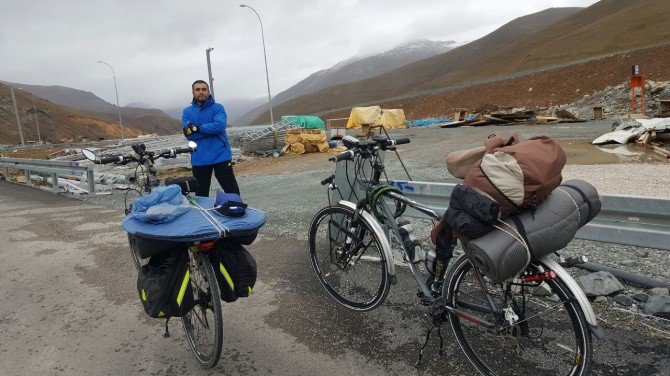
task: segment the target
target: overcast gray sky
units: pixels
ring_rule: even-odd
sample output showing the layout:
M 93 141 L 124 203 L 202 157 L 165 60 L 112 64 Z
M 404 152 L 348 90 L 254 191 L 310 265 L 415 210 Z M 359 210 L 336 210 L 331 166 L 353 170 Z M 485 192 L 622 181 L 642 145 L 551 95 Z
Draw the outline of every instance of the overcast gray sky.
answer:
M 190 100 L 190 83 L 196 79 L 207 79 L 205 48 L 214 47 L 211 54 L 215 93 L 220 103 L 235 98 L 257 98 L 267 94 L 260 26 L 255 14 L 249 9 L 238 7 L 244 2 L 256 9 L 263 21 L 272 94 L 276 95 L 314 72 L 356 55 L 365 55 L 388 50 L 399 44 L 417 39 L 471 41 L 481 37 L 515 18 L 551 7 L 590 6 L 595 0 L 399 0 L 248 0 L 226 1 L 157 0 L 151 1 L 123 0 L 0 0 L 0 80 L 37 85 L 61 85 L 92 92 L 110 103 L 116 102 L 111 71 L 96 60 L 107 61 L 115 69 L 121 105 L 140 101 L 158 109 L 184 105 Z

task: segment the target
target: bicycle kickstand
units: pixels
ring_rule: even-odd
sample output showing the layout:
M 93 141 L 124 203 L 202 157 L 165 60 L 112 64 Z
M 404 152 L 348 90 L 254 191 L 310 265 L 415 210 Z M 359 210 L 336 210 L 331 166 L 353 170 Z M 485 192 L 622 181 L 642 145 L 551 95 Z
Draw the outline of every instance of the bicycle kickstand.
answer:
M 439 355 L 441 356 L 443 353 L 443 345 L 444 341 L 441 332 L 441 328 L 444 321 L 445 305 L 444 298 L 438 297 L 431 302 L 429 306 L 430 313 L 432 318 L 432 325 L 427 331 L 426 335 L 426 339 L 424 343 L 419 352 L 419 356 L 417 361 L 414 365 L 414 367 L 420 367 L 423 355 L 423 351 L 427 346 L 433 329 L 437 328 L 437 333 L 440 340 L 439 347 Z

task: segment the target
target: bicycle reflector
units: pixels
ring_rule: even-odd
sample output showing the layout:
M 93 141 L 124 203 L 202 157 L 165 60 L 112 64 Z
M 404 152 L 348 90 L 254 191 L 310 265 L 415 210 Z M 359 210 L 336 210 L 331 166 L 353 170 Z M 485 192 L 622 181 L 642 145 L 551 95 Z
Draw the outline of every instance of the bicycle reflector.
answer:
M 197 244 L 197 251 L 200 252 L 206 251 L 214 247 L 215 243 L 214 241 L 203 241 Z

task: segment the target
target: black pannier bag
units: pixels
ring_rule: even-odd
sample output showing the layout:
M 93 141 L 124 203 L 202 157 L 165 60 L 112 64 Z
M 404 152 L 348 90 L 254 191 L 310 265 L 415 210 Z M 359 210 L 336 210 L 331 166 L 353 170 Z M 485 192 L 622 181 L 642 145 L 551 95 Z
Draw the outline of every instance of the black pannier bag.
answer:
M 155 256 L 159 256 L 179 251 L 186 252 L 187 248 L 183 242 L 178 242 L 170 240 L 156 239 L 147 238 L 142 236 L 128 234 L 128 238 L 130 246 L 140 258 L 145 259 Z
M 196 178 L 189 176 L 184 177 L 167 177 L 165 180 L 165 186 L 170 186 L 168 185 L 174 184 L 179 185 L 182 191 L 182 194 L 186 195 L 191 192 L 195 193 L 198 189 L 198 182 Z
M 240 297 L 248 297 L 254 287 L 257 276 L 257 268 L 256 263 L 253 257 L 242 245 L 237 242 L 226 239 L 218 241 L 213 251 L 209 254 L 210 260 L 215 269 L 215 273 L 221 294 L 221 299 L 227 302 L 234 302 Z
M 138 274 L 137 289 L 145 311 L 150 317 L 159 318 L 181 317 L 191 310 L 195 304 L 190 279 L 188 263 L 188 254 L 186 250 L 175 251 L 151 257 L 148 264 L 142 266 Z

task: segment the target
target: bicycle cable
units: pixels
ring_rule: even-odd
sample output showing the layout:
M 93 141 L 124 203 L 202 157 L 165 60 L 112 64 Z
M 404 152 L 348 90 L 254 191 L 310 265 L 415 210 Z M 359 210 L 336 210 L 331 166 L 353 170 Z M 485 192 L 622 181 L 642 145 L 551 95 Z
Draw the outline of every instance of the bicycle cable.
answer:
M 396 155 L 408 178 L 408 180 L 412 181 L 413 180 L 409 174 L 409 173 L 400 156 L 396 148 L 391 149 L 393 150 Z M 388 140 L 390 137 L 388 133 L 385 128 L 382 127 L 383 130 Z

